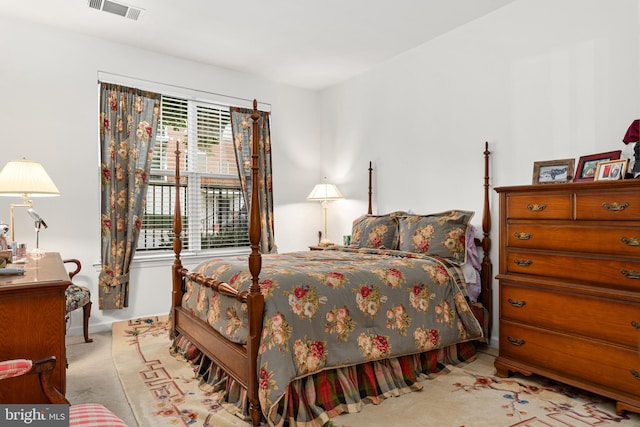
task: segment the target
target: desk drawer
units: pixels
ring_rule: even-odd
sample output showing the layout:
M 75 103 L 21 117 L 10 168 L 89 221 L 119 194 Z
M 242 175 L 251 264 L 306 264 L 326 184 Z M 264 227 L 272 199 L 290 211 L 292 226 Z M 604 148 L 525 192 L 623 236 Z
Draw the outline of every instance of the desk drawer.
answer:
M 596 338 L 631 347 L 636 348 L 640 342 L 640 303 L 610 299 L 597 298 L 573 293 L 556 292 L 501 283 L 500 292 L 500 315 L 502 319 L 508 319 L 558 331 L 563 331 L 584 336 L 590 338 Z
M 640 217 L 640 194 L 636 191 L 612 191 L 614 192 L 600 191 L 602 192 L 576 193 L 576 219 L 581 220 L 618 220 L 637 221 Z
M 520 248 L 599 253 L 611 255 L 615 254 L 624 256 L 640 258 L 640 227 L 626 227 L 604 226 L 598 227 L 574 225 L 550 225 L 531 223 L 507 224 L 507 245 L 511 247 Z
M 522 251 L 507 249 L 507 272 L 563 279 L 576 284 L 587 283 L 610 288 L 640 291 L 640 261 L 624 260 L 607 258 Z
M 500 325 L 500 356 L 515 360 L 525 361 L 527 365 L 558 373 L 561 376 L 580 380 L 586 384 L 598 386 L 610 390 L 618 390 L 636 398 L 640 397 L 640 352 L 611 345 L 531 327 L 503 320 Z
M 529 194 L 520 194 L 508 195 L 507 202 L 507 217 L 511 219 L 571 219 L 571 199 L 569 194 L 557 194 L 531 193 Z

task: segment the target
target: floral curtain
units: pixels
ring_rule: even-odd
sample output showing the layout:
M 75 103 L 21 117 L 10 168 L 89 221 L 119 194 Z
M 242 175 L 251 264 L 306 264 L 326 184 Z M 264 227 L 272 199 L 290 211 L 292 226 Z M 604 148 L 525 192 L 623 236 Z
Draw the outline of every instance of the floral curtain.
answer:
M 259 142 L 258 150 L 259 154 L 258 163 L 259 168 L 258 181 L 258 192 L 260 208 L 261 226 L 260 252 L 265 253 L 277 253 L 277 248 L 275 244 L 273 213 L 272 173 L 271 158 L 271 146 L 269 116 L 268 112 L 259 111 Z M 244 193 L 245 204 L 249 210 L 252 191 L 251 166 L 252 122 L 251 115 L 253 110 L 237 107 L 231 107 L 230 111 L 231 115 L 232 132 L 238 167 L 239 175 Z
M 132 88 L 101 82 L 100 100 L 101 190 L 102 267 L 99 277 L 99 309 L 121 309 L 128 306 L 130 265 L 135 252 L 146 200 L 146 192 L 160 106 L 161 95 Z

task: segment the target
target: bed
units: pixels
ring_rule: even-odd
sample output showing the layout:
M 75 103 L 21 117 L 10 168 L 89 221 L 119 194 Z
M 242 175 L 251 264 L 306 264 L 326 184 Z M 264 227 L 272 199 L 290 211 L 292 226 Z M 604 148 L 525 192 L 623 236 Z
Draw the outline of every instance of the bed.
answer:
M 248 256 L 212 258 L 190 271 L 183 267 L 180 256 L 182 224 L 180 202 L 176 199 L 174 222 L 174 263 L 172 268 L 171 351 L 194 362 L 204 383 L 214 390 L 224 390 L 227 407 L 256 426 L 265 421 L 270 425 L 322 426 L 331 418 L 344 412 L 357 412 L 365 402 L 379 403 L 386 398 L 422 389 L 420 378 L 449 364 L 473 359 L 478 342 L 486 341 L 491 327 L 492 275 L 489 200 L 489 149 L 485 143 L 484 205 L 481 237 L 471 233 L 474 212 L 456 210 L 426 215 L 398 212 L 373 216 L 371 204 L 371 165 L 369 169 L 369 212 L 354 221 L 351 245 L 337 246 L 320 251 L 303 251 L 284 254 L 260 254 L 260 218 L 257 192 L 251 195 L 249 233 L 251 252 Z M 252 188 L 258 188 L 258 156 L 255 149 L 252 153 Z M 253 147 L 257 147 L 258 104 L 254 100 L 253 121 Z M 476 290 L 470 291 L 469 273 L 464 267 L 475 263 Z M 180 170 L 176 169 L 176 187 L 180 187 Z

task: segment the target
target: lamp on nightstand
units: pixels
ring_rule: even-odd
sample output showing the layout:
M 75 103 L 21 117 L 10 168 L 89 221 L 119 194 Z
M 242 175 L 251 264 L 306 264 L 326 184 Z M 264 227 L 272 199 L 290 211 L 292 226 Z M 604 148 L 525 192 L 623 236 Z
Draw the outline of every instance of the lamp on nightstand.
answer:
M 21 207 L 32 208 L 33 204 L 29 197 L 40 197 L 57 196 L 61 193 L 59 191 L 40 163 L 23 159 L 19 160 L 9 161 L 0 172 L 0 196 L 18 197 L 22 197 L 24 203 L 14 204 L 10 204 L 10 236 L 11 242 L 15 242 L 14 229 L 14 207 Z
M 321 201 L 322 203 L 324 218 L 324 235 L 319 244 L 319 246 L 329 246 L 333 245 L 327 234 L 327 217 L 328 203 L 329 201 L 343 198 L 343 196 L 335 184 L 328 184 L 325 177 L 322 183 L 316 185 L 306 199 L 310 200 Z

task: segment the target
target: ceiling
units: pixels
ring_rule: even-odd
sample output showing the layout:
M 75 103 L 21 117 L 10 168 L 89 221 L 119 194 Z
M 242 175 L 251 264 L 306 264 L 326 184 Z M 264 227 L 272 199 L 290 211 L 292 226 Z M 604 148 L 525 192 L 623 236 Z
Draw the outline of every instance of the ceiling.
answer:
M 110 0 L 142 10 L 137 20 L 88 7 L 90 2 L 102 4 L 103 0 L 1 0 L 0 15 L 20 18 L 161 53 L 260 76 L 275 81 L 313 90 L 319 90 L 344 81 L 398 55 L 514 1 L 510 0 L 355 0 L 226 0 Z

